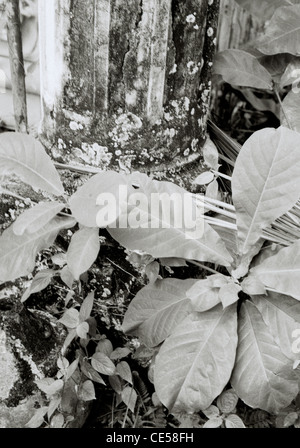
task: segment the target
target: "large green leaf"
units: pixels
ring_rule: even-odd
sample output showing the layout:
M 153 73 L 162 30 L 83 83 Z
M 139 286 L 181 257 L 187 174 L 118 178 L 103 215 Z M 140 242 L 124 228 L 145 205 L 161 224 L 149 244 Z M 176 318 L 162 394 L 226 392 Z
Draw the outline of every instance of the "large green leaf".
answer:
M 173 330 L 188 314 L 192 312 L 191 300 L 186 295 L 187 291 L 198 281 L 191 279 L 184 280 L 172 279 L 167 279 L 163 280 L 159 280 L 155 283 L 142 288 L 131 302 L 125 315 L 122 327 L 124 332 L 136 335 L 146 346 L 151 347 L 156 346 L 162 342 L 170 335 Z
M 271 292 L 269 292 L 268 296 L 254 296 L 252 299 L 254 303 L 260 312 L 274 339 L 284 355 L 293 360 L 299 359 L 299 353 L 293 353 L 293 344 L 295 340 L 293 333 L 295 330 L 300 331 L 300 302 L 288 296 Z
M 258 131 L 251 136 L 243 146 L 237 159 L 232 178 L 233 201 L 236 209 L 238 230 L 239 250 L 240 254 L 244 255 L 251 251 L 260 238 L 262 230 L 293 207 L 299 198 L 300 186 L 300 159 L 299 155 L 300 139 L 300 134 L 281 126 L 277 130 L 269 128 Z
M 13 174 L 17 176 L 24 182 L 35 188 L 60 196 L 64 194 L 64 189 L 57 172 L 50 158 L 46 153 L 43 147 L 39 141 L 30 136 L 25 134 L 8 132 L 9 133 L 2 133 L 0 137 L 0 175 Z
M 19 277 L 30 274 L 34 268 L 36 256 L 39 251 L 52 245 L 56 238 L 60 230 L 71 228 L 77 223 L 73 218 L 65 218 L 55 218 L 48 223 L 42 228 L 33 234 L 25 232 L 20 236 L 15 235 L 13 231 L 13 226 L 11 226 L 4 231 L 0 238 L 0 281 L 3 282 L 12 281 Z
M 75 233 L 72 237 L 68 248 L 67 255 L 67 264 L 75 280 L 79 280 L 80 275 L 85 272 L 89 269 L 96 259 L 100 249 L 99 232 L 99 228 L 82 228 Z
M 266 286 L 275 290 L 280 293 L 291 296 L 300 301 L 300 240 L 297 240 L 296 242 L 287 247 L 283 248 L 276 254 L 266 259 L 260 264 L 251 269 L 251 274 L 255 275 Z
M 280 53 L 289 53 L 295 55 L 300 55 L 300 4 L 282 7 L 276 10 L 269 23 L 267 26 L 263 37 L 258 44 L 258 49 L 263 53 L 269 55 Z
M 33 207 L 29 209 L 24 211 L 16 220 L 13 224 L 13 230 L 16 235 L 22 235 L 26 230 L 29 233 L 33 233 L 37 231 L 44 226 L 56 216 L 65 206 L 65 204 L 54 201 L 52 202 L 41 202 Z
M 272 89 L 272 78 L 269 72 L 258 62 L 257 58 L 249 53 L 242 50 L 233 49 L 229 49 L 218 53 L 215 58 L 213 69 L 215 74 L 220 74 L 225 81 L 233 85 L 258 88 L 263 89 Z
M 173 257 L 218 263 L 227 266 L 232 262 L 232 258 L 218 234 L 204 220 L 195 203 L 190 201 L 191 197 L 186 190 L 170 182 L 159 182 L 139 173 L 135 173 L 127 179 L 136 184 L 136 196 L 132 195 L 129 204 L 130 208 L 124 211 L 114 227 L 108 225 L 108 230 L 112 237 L 125 247 L 132 250 L 141 250 L 157 258 Z M 153 199 L 159 198 L 159 210 L 153 206 Z M 134 225 L 130 224 L 133 217 Z M 189 223 L 187 217 L 191 218 Z M 175 200 L 172 202 L 172 195 Z
M 127 177 L 123 174 L 112 171 L 104 171 L 92 177 L 72 195 L 69 202 L 72 213 L 79 223 L 87 227 L 97 227 L 97 214 L 103 210 L 107 212 L 104 217 L 108 221 L 111 215 L 113 223 L 118 216 L 124 200 L 126 201 L 126 195 L 120 197 L 120 192 L 124 191 L 129 193 L 134 191 L 132 187 L 129 185 Z M 108 195 L 107 196 L 107 202 L 105 201 L 101 204 L 97 205 L 97 200 L 100 195 Z M 106 198 L 103 196 L 103 200 Z
M 221 393 L 228 382 L 233 368 L 237 344 L 237 323 L 236 304 L 223 310 L 222 305 L 218 305 L 211 310 L 201 313 L 192 313 L 180 324 L 176 328 L 163 344 L 155 360 L 154 375 L 154 386 L 160 400 L 169 410 L 183 410 L 191 413 L 208 408 L 216 397 Z
M 283 408 L 290 404 L 298 392 L 298 382 L 290 360 L 284 356 L 272 335 L 269 328 L 265 323 L 262 316 L 253 303 L 246 301 L 241 306 L 239 321 L 238 339 L 238 346 L 236 360 L 231 380 L 232 387 L 234 388 L 238 395 L 248 406 L 261 409 L 271 413 L 277 413 Z
M 277 9 L 283 6 L 290 6 L 288 5 L 299 3 L 299 0 L 235 0 L 241 7 L 247 10 L 251 13 L 261 18 L 270 19 L 276 10 Z

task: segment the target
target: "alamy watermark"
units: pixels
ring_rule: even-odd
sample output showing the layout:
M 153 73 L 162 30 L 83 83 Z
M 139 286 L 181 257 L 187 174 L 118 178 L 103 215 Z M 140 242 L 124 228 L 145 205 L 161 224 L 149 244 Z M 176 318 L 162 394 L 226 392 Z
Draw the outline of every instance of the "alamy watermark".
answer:
M 204 233 L 204 212 L 202 206 L 196 205 L 193 196 L 189 193 L 152 193 L 148 195 L 141 192 L 128 192 L 128 185 L 120 185 L 118 191 L 117 195 L 107 192 L 99 194 L 95 203 L 101 207 L 96 217 L 96 222 L 99 227 L 106 227 L 124 229 L 128 228 L 133 229 L 163 229 L 172 228 L 181 230 L 186 238 L 191 239 L 198 239 L 202 237 Z

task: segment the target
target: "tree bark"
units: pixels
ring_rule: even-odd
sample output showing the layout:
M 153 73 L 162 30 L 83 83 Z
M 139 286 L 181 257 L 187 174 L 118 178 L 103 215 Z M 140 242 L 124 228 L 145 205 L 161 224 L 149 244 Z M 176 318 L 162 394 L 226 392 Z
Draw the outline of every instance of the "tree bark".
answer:
M 206 138 L 206 122 L 209 106 L 212 62 L 216 45 L 216 35 L 219 7 L 219 0 L 134 0 L 130 2 L 123 0 L 54 1 L 47 3 L 43 0 L 41 7 L 41 48 L 52 48 L 42 57 L 42 95 L 44 102 L 43 142 L 52 149 L 53 156 L 59 161 L 65 161 L 66 157 L 81 162 L 89 158 L 88 152 L 95 142 L 98 155 L 91 163 L 105 169 L 117 169 L 121 166 L 151 172 L 171 172 L 201 159 L 201 148 Z M 51 32 L 54 24 L 56 33 Z

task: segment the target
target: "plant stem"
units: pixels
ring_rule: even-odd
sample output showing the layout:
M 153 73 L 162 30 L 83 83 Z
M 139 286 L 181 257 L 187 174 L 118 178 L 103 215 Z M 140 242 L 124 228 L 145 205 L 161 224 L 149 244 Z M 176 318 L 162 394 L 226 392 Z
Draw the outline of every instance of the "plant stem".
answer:
M 208 267 L 201 263 L 191 260 L 188 260 L 186 261 L 196 266 L 200 267 L 205 270 L 214 274 L 220 274 L 220 273 L 213 269 Z

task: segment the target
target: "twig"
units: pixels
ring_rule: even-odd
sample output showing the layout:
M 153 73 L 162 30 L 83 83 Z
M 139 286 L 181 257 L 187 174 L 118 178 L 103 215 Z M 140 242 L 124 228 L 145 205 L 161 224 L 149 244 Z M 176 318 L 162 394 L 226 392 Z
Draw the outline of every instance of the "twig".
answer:
M 28 132 L 27 107 L 26 97 L 25 76 L 23 56 L 21 30 L 19 6 L 19 0 L 7 0 L 6 6 L 7 18 L 7 37 L 9 49 L 9 55 L 11 72 L 11 76 L 13 100 L 16 131 L 26 133 Z

